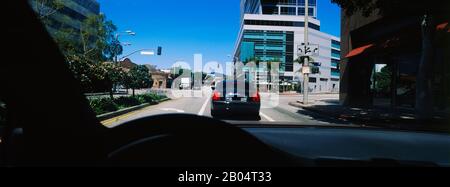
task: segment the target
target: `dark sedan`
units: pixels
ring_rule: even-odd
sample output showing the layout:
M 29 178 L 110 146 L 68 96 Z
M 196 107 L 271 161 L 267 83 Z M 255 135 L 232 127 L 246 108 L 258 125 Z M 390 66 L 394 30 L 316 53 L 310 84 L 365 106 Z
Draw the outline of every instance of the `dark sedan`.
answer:
M 253 117 L 258 118 L 259 116 L 261 105 L 261 99 L 260 95 L 257 90 L 256 85 L 251 82 L 247 81 L 222 81 L 215 84 L 213 88 L 212 100 L 211 109 L 211 114 L 213 117 L 226 116 Z

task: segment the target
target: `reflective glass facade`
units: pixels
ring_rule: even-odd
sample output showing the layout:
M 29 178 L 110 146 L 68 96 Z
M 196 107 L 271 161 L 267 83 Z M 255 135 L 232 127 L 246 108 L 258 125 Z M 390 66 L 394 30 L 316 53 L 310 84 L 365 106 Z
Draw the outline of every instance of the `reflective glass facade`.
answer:
M 286 71 L 293 71 L 293 61 L 294 59 L 293 55 L 294 51 L 294 32 L 278 31 L 273 31 L 251 30 L 245 30 L 243 35 L 243 39 L 241 43 L 240 49 L 240 57 L 244 62 L 249 59 L 256 58 L 263 62 L 280 62 L 280 72 L 282 73 Z
M 242 16 L 241 28 L 235 48 L 235 53 L 236 61 L 245 62 L 256 59 L 262 62 L 280 62 L 280 82 L 287 83 L 293 85 L 299 85 L 303 80 L 303 76 L 301 73 L 301 64 L 294 63 L 294 59 L 299 58 L 298 48 L 304 44 L 304 30 L 305 0 L 241 0 L 241 5 L 252 5 L 252 7 L 242 7 Z M 316 19 L 317 11 L 317 0 L 309 0 L 309 14 L 311 18 L 309 24 L 309 43 L 319 46 L 319 54 L 313 57 L 314 62 L 311 63 L 313 72 L 310 76 L 310 90 L 314 93 L 335 93 L 339 90 L 340 70 L 340 38 L 321 32 L 320 21 Z M 257 69 L 259 75 L 255 78 L 264 82 L 260 85 L 265 85 L 267 68 L 263 65 Z M 253 7 L 258 4 L 260 7 Z
M 59 9 L 57 13 L 51 15 L 49 20 L 50 30 L 69 29 L 79 30 L 80 24 L 85 19 L 90 15 L 99 14 L 100 10 L 100 4 L 95 0 L 61 0 L 64 6 L 63 8 Z M 28 0 L 34 9 L 35 8 L 34 4 L 36 0 Z
M 252 9 L 250 5 L 254 5 L 256 4 L 260 5 L 262 10 L 262 14 L 271 15 L 291 15 L 304 16 L 305 14 L 305 0 L 247 0 L 245 4 L 246 5 L 245 10 Z M 317 0 L 309 0 L 309 15 L 313 17 L 317 17 Z M 245 13 L 259 13 L 259 11 L 248 11 Z M 260 2 L 260 4 L 259 4 L 255 2 Z

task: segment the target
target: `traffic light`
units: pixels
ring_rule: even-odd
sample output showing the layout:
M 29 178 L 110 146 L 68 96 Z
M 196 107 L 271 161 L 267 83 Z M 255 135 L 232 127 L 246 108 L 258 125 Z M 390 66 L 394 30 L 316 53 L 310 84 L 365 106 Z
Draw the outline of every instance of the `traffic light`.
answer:
M 157 50 L 157 55 L 160 56 L 161 56 L 162 52 L 162 47 L 159 46 Z
M 311 73 L 314 74 L 320 74 L 320 68 L 317 66 L 312 66 L 311 69 Z

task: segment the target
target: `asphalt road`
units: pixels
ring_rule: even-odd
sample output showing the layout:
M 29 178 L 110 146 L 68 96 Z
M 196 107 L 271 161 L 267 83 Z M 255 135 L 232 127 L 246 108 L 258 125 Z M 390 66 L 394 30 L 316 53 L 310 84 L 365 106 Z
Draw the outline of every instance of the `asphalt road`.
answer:
M 261 119 L 245 119 L 245 117 L 233 118 L 224 118 L 223 120 L 231 122 L 260 123 L 289 124 L 290 125 L 300 124 L 313 125 L 348 125 L 334 119 L 312 113 L 296 107 L 290 106 L 289 102 L 295 101 L 299 99 L 299 95 L 290 95 L 278 96 L 262 94 L 262 107 L 260 115 Z M 211 99 L 211 89 L 206 87 L 199 91 L 181 91 L 169 96 L 172 100 L 168 101 L 133 112 L 101 122 L 108 127 L 114 127 L 128 121 L 148 116 L 163 114 L 183 113 L 211 117 L 210 111 Z M 177 94 L 183 94 L 190 97 L 176 97 Z

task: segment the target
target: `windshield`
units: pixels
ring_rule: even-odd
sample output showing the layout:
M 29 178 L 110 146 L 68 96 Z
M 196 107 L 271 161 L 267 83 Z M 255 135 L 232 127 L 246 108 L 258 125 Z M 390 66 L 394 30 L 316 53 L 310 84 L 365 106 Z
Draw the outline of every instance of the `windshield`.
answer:
M 151 0 L 29 0 L 30 4 L 60 48 L 98 119 L 107 127 L 114 127 L 138 118 L 163 114 L 192 114 L 233 122 L 247 121 L 253 124 L 330 125 L 440 131 L 448 129 L 447 125 L 450 108 L 449 17 L 433 4 L 421 7 L 432 12 L 432 16 L 419 8 L 410 14 L 398 15 L 391 9 L 397 5 L 353 3 L 331 0 L 272 0 L 203 0 L 181 1 Z

